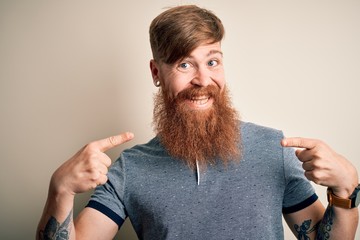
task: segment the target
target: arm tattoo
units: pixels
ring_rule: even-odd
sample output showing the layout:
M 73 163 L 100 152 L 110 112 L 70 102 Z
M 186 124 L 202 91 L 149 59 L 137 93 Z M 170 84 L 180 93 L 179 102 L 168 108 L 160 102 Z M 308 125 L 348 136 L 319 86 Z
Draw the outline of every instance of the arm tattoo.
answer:
M 70 236 L 70 230 L 71 226 L 70 224 L 72 221 L 72 211 L 70 211 L 70 213 L 62 224 L 59 223 L 55 217 L 51 216 L 48 221 L 45 227 L 45 229 L 40 231 L 39 234 L 39 239 L 42 240 L 68 240 Z
M 311 224 L 312 220 L 310 219 L 303 222 L 301 226 L 296 225 L 295 223 L 294 227 L 298 235 L 297 234 L 297 239 L 300 240 L 310 240 L 309 236 L 307 235 L 317 230 L 316 240 L 328 240 L 330 237 L 330 232 L 332 227 L 333 221 L 334 212 L 332 207 L 328 207 L 326 211 L 322 220 L 316 224 L 310 229 Z
M 330 232 L 332 228 L 333 222 L 334 212 L 333 207 L 329 206 L 327 208 L 323 218 L 318 229 L 316 240 L 326 240 L 330 238 Z
M 300 240 L 310 240 L 309 236 L 307 235 L 313 232 L 318 229 L 319 223 L 316 224 L 310 229 L 311 224 L 312 220 L 310 219 L 305 221 L 304 221 L 301 226 L 298 226 L 296 223 L 294 226 L 295 229 L 298 235 L 297 234 L 297 239 Z

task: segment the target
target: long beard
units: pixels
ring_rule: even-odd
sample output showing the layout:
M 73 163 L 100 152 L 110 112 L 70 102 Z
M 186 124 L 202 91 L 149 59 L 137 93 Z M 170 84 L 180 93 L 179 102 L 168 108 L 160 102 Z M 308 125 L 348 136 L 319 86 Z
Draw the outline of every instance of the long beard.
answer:
M 236 111 L 231 105 L 229 96 L 226 87 L 223 92 L 216 86 L 209 86 L 207 87 L 194 87 L 184 90 L 178 94 L 176 98 L 172 98 L 167 95 L 165 91 L 160 91 L 155 95 L 154 102 L 154 128 L 162 143 L 170 155 L 186 162 L 190 168 L 195 169 L 197 161 L 202 169 L 206 168 L 206 164 L 215 164 L 219 158 L 225 165 L 231 160 L 240 160 L 241 153 L 240 134 L 240 123 L 238 115 Z M 185 101 L 197 96 L 204 96 L 209 96 L 214 99 L 213 105 L 209 109 L 203 110 L 197 110 L 189 109 Z

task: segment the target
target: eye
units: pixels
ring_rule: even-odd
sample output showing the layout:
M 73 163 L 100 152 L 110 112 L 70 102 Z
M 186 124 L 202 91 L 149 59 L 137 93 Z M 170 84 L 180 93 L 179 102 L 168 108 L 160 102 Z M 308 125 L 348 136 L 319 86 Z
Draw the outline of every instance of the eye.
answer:
M 190 64 L 187 62 L 182 62 L 184 63 L 180 63 L 178 67 L 181 69 L 185 69 L 183 70 L 190 68 Z
M 207 66 L 214 67 L 216 66 L 220 63 L 216 60 L 210 60 L 207 64 L 209 65 Z
M 193 70 L 193 66 L 191 62 L 185 61 L 186 62 L 181 62 L 177 65 L 177 69 L 182 72 L 187 72 L 191 71 L 192 68 Z

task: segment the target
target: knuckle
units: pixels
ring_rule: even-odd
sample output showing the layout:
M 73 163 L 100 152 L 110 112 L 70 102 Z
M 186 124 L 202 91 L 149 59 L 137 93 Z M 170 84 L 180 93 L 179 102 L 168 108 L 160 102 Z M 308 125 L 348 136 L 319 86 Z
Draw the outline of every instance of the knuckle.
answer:
M 322 181 L 322 176 L 320 172 L 321 171 L 311 171 L 313 172 L 312 175 L 312 180 L 314 183 L 319 184 L 321 185 Z
M 96 169 L 98 164 L 98 162 L 97 158 L 93 156 L 89 156 L 86 161 L 87 167 L 90 170 Z
M 317 159 L 321 158 L 321 154 L 322 156 L 321 151 L 315 150 L 314 152 L 313 150 L 312 156 L 313 154 L 313 158 Z
M 325 150 L 329 147 L 328 146 L 324 141 L 320 140 L 316 140 L 317 148 L 318 150 L 319 148 L 319 152 L 321 150 Z
M 85 149 L 90 150 L 94 149 L 95 145 L 95 142 L 91 142 L 85 145 Z
M 302 165 L 302 167 L 305 171 L 310 170 L 309 164 L 306 162 L 305 161 Z
M 97 165 L 96 161 L 91 161 L 91 162 L 88 167 L 90 172 L 93 173 L 94 172 L 98 172 L 99 170 L 98 163 Z
M 99 179 L 100 173 L 95 171 L 91 173 L 90 176 L 90 180 L 93 181 L 97 181 Z
M 118 144 L 118 140 L 116 136 L 112 136 L 108 138 L 109 143 L 113 146 L 116 146 Z
M 312 169 L 319 169 L 323 166 L 322 165 L 320 161 L 315 161 L 315 160 L 311 162 L 311 165 Z
M 105 174 L 101 182 L 101 184 L 105 184 L 107 182 L 108 178 Z
M 112 163 L 111 159 L 110 158 L 106 158 L 105 160 L 104 158 L 104 164 L 106 167 L 110 167 Z
M 98 167 L 89 167 L 88 170 L 88 175 L 90 180 L 93 181 L 97 180 L 100 176 L 100 171 L 96 168 Z
M 92 182 L 91 184 L 91 188 L 94 189 L 97 187 L 97 183 L 96 182 Z

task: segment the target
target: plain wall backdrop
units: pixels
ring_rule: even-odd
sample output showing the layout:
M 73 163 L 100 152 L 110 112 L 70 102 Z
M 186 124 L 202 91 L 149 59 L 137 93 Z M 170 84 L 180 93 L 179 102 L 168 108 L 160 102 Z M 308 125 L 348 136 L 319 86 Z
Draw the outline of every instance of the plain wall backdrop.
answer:
M 0 239 L 34 239 L 36 227 L 46 199 L 49 181 L 53 171 L 86 143 L 125 131 L 131 131 L 136 135 L 133 141 L 108 152 L 114 161 L 122 149 L 146 142 L 154 135 L 152 129 L 152 98 L 156 89 L 153 85 L 149 67 L 151 56 L 148 34 L 148 28 L 152 19 L 167 7 L 181 4 L 194 3 L 212 10 L 222 19 L 226 29 L 226 34 L 223 47 L 227 80 L 234 104 L 245 120 L 283 130 L 287 136 L 298 136 L 322 139 L 340 153 L 349 159 L 360 169 L 360 149 L 359 144 L 360 126 L 360 1 L 353 0 L 257 1 L 244 0 L 222 1 L 209 0 L 189 1 L 162 0 L 156 1 L 52 1 L 0 0 L 0 129 L 1 133 L 0 202 Z M 128 221 L 118 236 L 122 239 L 136 239 Z M 79 212 L 86 203 L 90 193 L 77 195 L 75 213 Z M 325 187 L 315 186 L 322 201 L 326 205 Z M 295 239 L 289 232 L 285 226 L 286 239 Z

